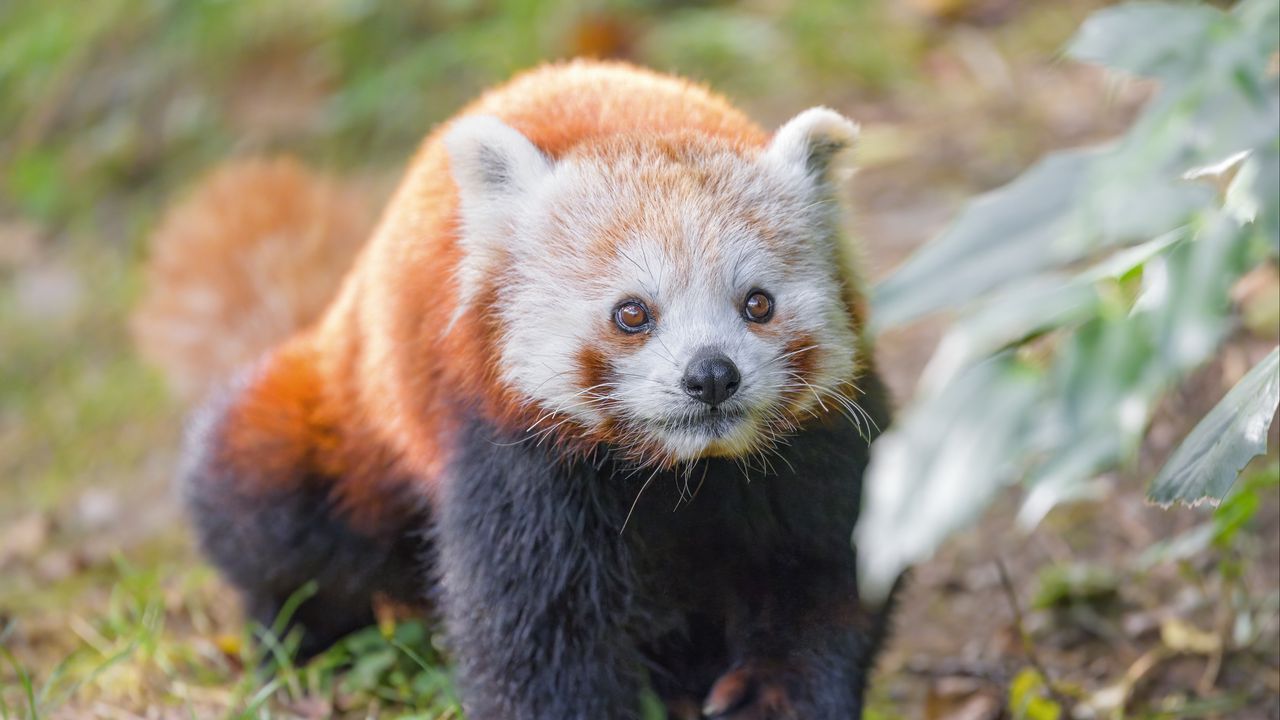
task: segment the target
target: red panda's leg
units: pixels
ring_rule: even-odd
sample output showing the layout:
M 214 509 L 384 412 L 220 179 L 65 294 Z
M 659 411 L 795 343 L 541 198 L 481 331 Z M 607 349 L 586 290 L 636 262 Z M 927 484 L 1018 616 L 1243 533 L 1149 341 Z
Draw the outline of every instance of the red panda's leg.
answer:
M 284 634 L 300 627 L 303 638 L 298 653 L 303 659 L 322 651 L 339 638 L 373 622 L 372 604 L 375 593 L 383 593 L 402 603 L 421 604 L 427 584 L 425 534 L 427 523 L 425 504 L 408 495 L 385 505 L 399 510 L 374 527 L 356 527 L 334 501 L 338 479 L 318 474 L 304 463 L 286 463 L 274 454 L 286 440 L 270 433 L 286 434 L 287 425 L 253 428 L 258 443 L 230 445 L 228 438 L 252 429 L 235 425 L 245 419 L 233 410 L 244 400 L 244 390 L 210 404 L 191 426 L 181 487 L 203 552 L 242 594 L 246 616 L 268 629 L 284 623 Z M 389 484 L 388 494 L 409 487 L 409 483 Z M 295 604 L 291 617 L 281 618 L 282 611 Z
M 817 599 L 817 604 L 780 602 L 762 613 L 743 618 L 737 630 L 745 645 L 733 653 L 737 661 L 714 682 L 702 705 L 707 717 L 716 720 L 796 720 L 813 717 L 862 717 L 863 695 L 883 623 L 887 622 L 884 612 L 862 607 L 854 596 L 829 596 Z
M 465 711 L 471 720 L 541 720 L 545 718 L 638 720 L 643 662 L 628 632 L 635 585 L 630 556 L 613 514 L 601 512 L 601 505 L 621 504 L 620 498 L 588 463 L 568 461 L 554 451 L 489 431 L 481 421 L 461 436 L 436 519 L 442 602 Z
M 707 716 L 719 720 L 771 720 L 809 718 L 861 718 L 865 686 L 888 625 L 893 597 L 876 606 L 859 597 L 856 550 L 849 544 L 860 507 L 862 474 L 869 457 L 869 441 L 849 419 L 836 419 L 796 435 L 784 451 L 785 462 L 777 477 L 765 478 L 755 486 L 770 497 L 770 509 L 784 531 L 755 567 L 735 582 L 736 600 L 727 616 L 728 665 L 707 694 L 704 709 Z M 864 391 L 860 401 L 878 429 L 887 426 L 890 418 L 882 387 L 873 375 L 859 381 Z

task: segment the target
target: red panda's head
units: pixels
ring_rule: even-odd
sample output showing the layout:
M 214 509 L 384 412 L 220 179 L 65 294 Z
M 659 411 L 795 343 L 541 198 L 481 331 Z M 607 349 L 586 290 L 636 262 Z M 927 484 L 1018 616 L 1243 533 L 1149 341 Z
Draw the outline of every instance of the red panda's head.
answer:
M 861 357 L 841 261 L 841 208 L 834 191 L 857 126 L 832 111 L 816 107 L 787 122 L 766 147 L 742 147 L 697 133 L 614 137 L 583 143 L 553 160 L 512 127 L 486 115 L 462 118 L 449 131 L 445 142 L 461 203 L 460 313 L 479 302 L 497 328 L 500 378 L 541 416 L 530 432 L 576 433 L 582 439 L 610 443 L 642 462 L 665 464 L 707 456 L 741 457 L 766 449 L 816 415 L 855 407 L 851 393 Z

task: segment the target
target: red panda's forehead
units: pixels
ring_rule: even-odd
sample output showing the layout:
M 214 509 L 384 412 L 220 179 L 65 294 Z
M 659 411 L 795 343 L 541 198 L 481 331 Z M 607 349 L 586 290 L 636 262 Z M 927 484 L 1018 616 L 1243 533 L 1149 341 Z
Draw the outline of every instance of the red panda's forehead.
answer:
M 778 212 L 778 207 L 802 202 L 784 196 L 788 189 L 770 175 L 768 169 L 757 161 L 755 148 L 732 146 L 702 137 L 623 138 L 577 150 L 561 160 L 572 163 L 580 187 L 552 207 L 553 226 L 566 235 L 564 240 L 602 269 L 637 242 L 651 243 L 676 263 L 695 256 L 705 264 L 742 251 L 744 242 L 785 262 L 798 248 L 788 240 L 793 228 L 787 227 L 795 212 Z

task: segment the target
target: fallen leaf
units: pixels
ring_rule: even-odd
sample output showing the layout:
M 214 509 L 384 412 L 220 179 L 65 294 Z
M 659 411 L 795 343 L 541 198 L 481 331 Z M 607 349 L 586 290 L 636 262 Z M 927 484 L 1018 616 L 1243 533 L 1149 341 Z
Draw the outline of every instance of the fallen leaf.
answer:
M 1219 652 L 1222 646 L 1221 638 L 1215 634 L 1203 631 L 1182 620 L 1175 618 L 1166 618 L 1161 625 L 1161 639 L 1165 646 L 1174 651 L 1194 654 L 1209 655 Z
M 243 643 L 242 638 L 239 634 L 223 633 L 213 637 L 214 644 L 220 652 L 231 658 L 239 658 L 243 648 Z

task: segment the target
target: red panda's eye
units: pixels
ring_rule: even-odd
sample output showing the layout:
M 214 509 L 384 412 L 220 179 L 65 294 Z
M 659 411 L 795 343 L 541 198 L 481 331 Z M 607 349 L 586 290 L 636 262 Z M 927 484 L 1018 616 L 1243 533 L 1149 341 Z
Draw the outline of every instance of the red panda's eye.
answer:
M 772 317 L 774 306 L 772 298 L 762 290 L 753 290 L 748 296 L 743 307 L 744 316 L 750 321 L 760 323 L 766 322 Z
M 634 333 L 646 329 L 650 320 L 648 311 L 643 304 L 635 301 L 628 301 L 618 306 L 614 312 L 614 318 L 617 325 L 626 332 Z

